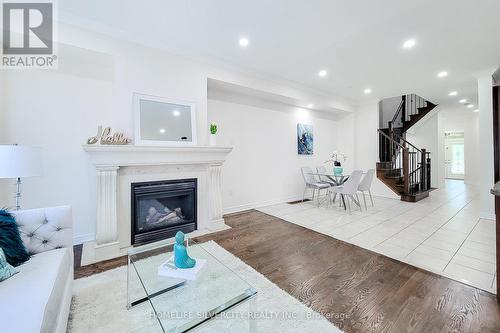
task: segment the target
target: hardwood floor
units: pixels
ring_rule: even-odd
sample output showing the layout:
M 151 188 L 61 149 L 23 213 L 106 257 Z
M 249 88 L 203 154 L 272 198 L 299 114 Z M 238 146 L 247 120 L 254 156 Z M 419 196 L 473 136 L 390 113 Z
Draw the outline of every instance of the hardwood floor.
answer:
M 198 242 L 213 240 L 261 273 L 278 286 L 308 306 L 324 315 L 339 328 L 348 332 L 500 332 L 500 308 L 497 304 L 495 296 L 486 292 L 428 272 L 290 223 L 260 212 L 252 210 L 247 212 L 226 216 L 226 222 L 232 229 L 197 238 Z M 125 264 L 127 259 L 123 257 L 93 265 L 75 268 L 75 278 L 86 276 Z M 74 253 L 78 260 L 77 248 Z
M 74 278 L 77 279 L 86 277 L 109 270 L 115 268 L 122 266 L 127 265 L 127 257 L 125 256 L 99 262 L 91 265 L 81 266 L 81 261 L 82 245 L 75 245 L 74 248 Z

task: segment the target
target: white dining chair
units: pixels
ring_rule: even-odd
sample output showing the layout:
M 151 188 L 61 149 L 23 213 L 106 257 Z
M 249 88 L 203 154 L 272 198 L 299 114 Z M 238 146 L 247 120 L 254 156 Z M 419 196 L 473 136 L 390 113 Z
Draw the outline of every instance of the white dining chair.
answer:
M 323 189 L 327 190 L 330 186 L 329 184 L 319 181 L 315 176 L 312 169 L 309 167 L 302 167 L 301 170 L 305 185 L 302 202 L 304 201 L 307 189 L 312 189 L 313 191 L 312 197 L 312 201 L 314 201 L 315 195 L 316 190 L 318 190 L 318 204 L 319 202 L 320 191 Z
M 371 186 L 374 178 L 375 170 L 373 169 L 369 169 L 364 176 L 360 183 L 358 187 L 358 191 L 362 193 L 364 201 L 365 209 L 367 209 L 367 206 L 365 192 L 368 192 L 371 202 L 373 208 L 374 204 L 373 199 L 371 193 Z
M 359 201 L 359 197 L 357 195 L 358 188 L 360 183 L 363 172 L 360 170 L 356 170 L 352 172 L 352 173 L 344 184 L 339 186 L 331 187 L 330 194 L 339 194 L 344 205 L 344 208 L 348 210 L 349 214 L 352 214 L 350 200 L 358 203 L 360 209 L 361 211 L 361 205 Z M 357 200 L 353 198 L 356 196 Z

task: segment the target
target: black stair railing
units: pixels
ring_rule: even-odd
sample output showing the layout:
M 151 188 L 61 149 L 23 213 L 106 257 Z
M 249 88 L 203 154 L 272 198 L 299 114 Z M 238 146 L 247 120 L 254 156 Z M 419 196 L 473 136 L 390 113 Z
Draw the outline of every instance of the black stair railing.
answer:
M 401 102 L 400 102 L 396 111 L 392 119 L 388 122 L 389 132 L 390 133 L 392 133 L 394 129 L 396 124 L 400 123 L 402 125 L 399 127 L 402 127 L 406 118 L 406 96 L 402 96 Z
M 379 149 L 381 162 L 385 162 L 385 171 L 388 178 L 396 179 L 398 186 L 403 194 L 413 194 L 430 189 L 430 153 L 423 149 L 419 149 L 409 142 L 403 137 L 393 133 L 389 135 L 382 130 L 378 130 L 379 136 Z
M 379 136 L 379 156 L 380 160 L 386 167 L 386 177 L 398 180 L 397 186 L 399 191 L 405 194 L 414 194 L 418 192 L 430 190 L 431 186 L 431 162 L 430 153 L 424 149 L 420 149 L 406 140 L 405 133 L 409 125 L 417 120 L 413 117 L 420 115 L 425 111 L 429 111 L 428 107 L 434 105 L 423 98 L 415 94 L 408 94 L 401 96 L 401 101 L 396 109 L 392 118 L 388 123 L 388 128 L 378 130 Z
M 409 181 L 410 185 L 410 193 L 429 190 L 431 187 L 431 176 L 430 174 L 431 170 L 430 165 L 431 161 L 430 156 L 430 152 L 427 152 L 426 149 L 420 149 L 413 145 L 400 135 L 394 134 L 394 139 L 398 141 L 403 147 L 408 148 Z

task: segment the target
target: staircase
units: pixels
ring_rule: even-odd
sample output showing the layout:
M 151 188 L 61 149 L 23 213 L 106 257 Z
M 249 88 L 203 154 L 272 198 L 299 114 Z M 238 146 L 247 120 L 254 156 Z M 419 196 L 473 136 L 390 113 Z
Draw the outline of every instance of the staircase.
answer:
M 396 111 L 380 109 L 380 119 L 384 119 L 388 114 L 393 112 L 392 119 L 385 123 L 381 123 L 378 130 L 379 138 L 379 158 L 380 162 L 377 163 L 377 178 L 399 195 L 402 201 L 416 202 L 428 196 L 431 189 L 431 165 L 430 153 L 423 148 L 418 148 L 406 140 L 406 132 L 427 114 L 434 109 L 437 105 L 430 102 L 415 94 L 411 94 L 402 96 Z

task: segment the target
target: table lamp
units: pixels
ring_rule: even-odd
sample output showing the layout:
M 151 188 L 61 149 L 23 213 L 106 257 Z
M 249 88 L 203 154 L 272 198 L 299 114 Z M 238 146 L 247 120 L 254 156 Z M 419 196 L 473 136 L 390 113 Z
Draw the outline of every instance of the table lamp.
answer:
M 17 180 L 16 185 L 16 210 L 20 210 L 21 190 L 21 178 L 32 177 L 41 175 L 41 148 L 19 145 L 0 145 L 0 178 L 12 178 Z

